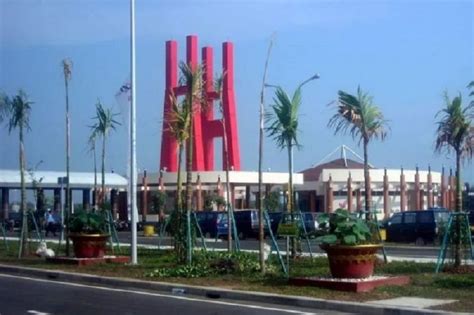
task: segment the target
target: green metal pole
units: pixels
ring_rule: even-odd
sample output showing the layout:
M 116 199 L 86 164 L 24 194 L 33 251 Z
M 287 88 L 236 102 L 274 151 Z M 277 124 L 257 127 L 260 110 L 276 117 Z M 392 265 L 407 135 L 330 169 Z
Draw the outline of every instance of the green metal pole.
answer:
M 190 265 L 192 262 L 192 252 L 191 233 L 191 228 L 190 213 L 190 209 L 187 209 L 186 214 L 186 222 L 187 246 L 187 263 Z
M 437 262 L 435 273 L 438 273 L 441 266 L 444 262 L 444 258 L 446 253 L 447 242 L 449 237 L 449 233 L 451 228 L 453 215 L 452 212 L 449 217 L 447 228 L 446 227 L 445 233 L 438 257 Z
M 270 226 L 269 231 L 273 245 L 277 253 L 277 255 L 283 271 L 286 277 L 287 276 L 288 278 L 288 273 L 284 262 L 282 258 L 281 253 L 278 246 L 277 242 L 272 231 L 271 226 L 270 220 L 268 214 L 266 210 L 264 210 L 264 217 L 267 223 L 267 226 Z

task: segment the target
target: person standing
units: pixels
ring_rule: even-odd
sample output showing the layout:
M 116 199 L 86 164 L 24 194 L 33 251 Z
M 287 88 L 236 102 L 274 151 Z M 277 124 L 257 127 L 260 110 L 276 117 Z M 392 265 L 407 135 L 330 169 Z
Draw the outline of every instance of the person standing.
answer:
M 56 222 L 54 217 L 50 210 L 49 209 L 46 218 L 46 225 L 45 236 L 47 237 L 49 233 L 49 232 L 53 233 L 53 236 L 56 236 Z

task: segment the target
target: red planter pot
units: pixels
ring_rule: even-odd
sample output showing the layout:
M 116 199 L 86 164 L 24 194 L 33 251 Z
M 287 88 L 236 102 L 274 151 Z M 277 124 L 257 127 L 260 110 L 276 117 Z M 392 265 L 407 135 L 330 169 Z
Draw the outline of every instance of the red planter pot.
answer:
M 109 235 L 105 234 L 69 234 L 69 238 L 71 239 L 73 243 L 74 253 L 76 258 L 101 258 L 105 255 L 106 249 L 106 245 Z
M 343 245 L 327 245 L 323 244 L 319 246 L 327 253 L 331 273 L 334 278 L 366 278 L 373 275 L 375 260 L 376 262 L 376 253 L 382 246 L 373 244 L 349 246 Z

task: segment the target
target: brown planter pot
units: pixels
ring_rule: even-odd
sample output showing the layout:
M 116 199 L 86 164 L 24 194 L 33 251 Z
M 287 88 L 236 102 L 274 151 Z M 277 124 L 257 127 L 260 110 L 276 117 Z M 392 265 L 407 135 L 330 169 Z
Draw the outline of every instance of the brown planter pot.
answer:
M 334 278 L 365 278 L 373 275 L 375 260 L 376 262 L 376 252 L 383 246 L 374 244 L 349 246 L 343 245 L 327 245 L 323 244 L 319 246 L 327 253 L 331 273 Z
M 71 239 L 73 243 L 74 253 L 76 258 L 101 258 L 105 255 L 106 249 L 106 244 L 109 237 L 109 234 L 69 234 L 69 238 Z

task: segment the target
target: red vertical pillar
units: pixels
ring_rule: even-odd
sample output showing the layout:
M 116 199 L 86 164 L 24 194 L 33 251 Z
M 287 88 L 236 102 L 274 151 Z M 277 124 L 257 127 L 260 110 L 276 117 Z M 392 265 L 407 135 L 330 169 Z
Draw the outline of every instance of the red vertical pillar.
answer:
M 441 197 L 441 207 L 446 208 L 447 208 L 446 191 L 446 184 L 445 186 L 446 180 L 445 175 L 445 171 L 444 167 L 442 167 L 441 180 L 441 184 L 440 182 L 441 188 L 441 193 L 440 191 Z
M 421 210 L 421 203 L 420 196 L 421 198 L 420 191 L 420 185 L 419 170 L 418 166 L 416 166 L 415 181 L 415 210 Z
M 387 172 L 387 169 L 384 169 L 383 186 L 383 196 L 384 218 L 388 218 L 390 214 L 389 201 L 389 184 Z
M 201 115 L 201 104 L 196 102 L 193 106 L 193 128 L 192 132 L 193 140 L 192 171 L 204 171 L 204 163 L 203 140 L 202 134 Z M 188 66 L 194 69 L 198 66 L 198 57 L 197 36 L 190 35 L 186 37 L 187 45 L 187 58 L 186 58 Z
M 406 189 L 405 176 L 403 172 L 403 168 L 401 168 L 400 183 L 400 211 L 405 211 L 406 209 Z
M 326 212 L 329 213 L 333 212 L 333 195 L 332 182 L 332 178 L 330 175 L 327 183 L 326 190 Z
M 352 179 L 350 171 L 349 174 L 347 181 L 347 209 L 350 213 L 352 210 Z
M 359 183 L 359 187 L 356 191 L 356 196 L 357 210 L 359 213 L 362 209 L 361 192 L 360 184 Z
M 141 197 L 142 205 L 142 221 L 146 222 L 146 220 L 148 212 L 148 188 L 147 173 L 145 170 L 144 173 L 142 180 L 142 190 L 143 188 L 142 195 L 142 199 Z
M 166 194 L 165 187 L 164 189 L 163 171 L 160 171 L 160 173 L 158 181 L 158 190 L 161 192 Z M 164 222 L 165 215 L 164 212 L 164 206 L 163 204 L 159 210 L 159 220 L 160 222 Z
M 428 192 L 427 199 L 428 197 L 427 204 L 428 208 L 432 208 L 434 204 L 433 191 L 433 186 L 432 179 L 431 168 L 429 165 L 428 169 L 427 182 L 428 188 Z
M 201 120 L 203 137 L 204 155 L 204 169 L 211 172 L 214 168 L 214 147 L 212 131 L 208 123 L 214 119 L 213 93 L 214 89 L 213 82 L 214 84 L 213 73 L 213 49 L 210 47 L 204 47 L 202 50 L 203 76 L 206 101 L 206 108 L 203 108 L 201 112 Z
M 233 43 L 225 42 L 223 45 L 223 56 L 222 60 L 223 64 L 223 73 L 225 73 L 223 81 L 223 95 L 222 95 L 224 111 L 228 146 L 230 167 L 234 170 L 240 170 L 240 154 L 238 138 L 237 120 L 235 100 L 234 83 Z M 223 158 L 223 169 L 226 169 L 226 162 Z
M 171 172 L 176 172 L 178 167 L 177 162 L 177 151 L 178 145 L 176 139 L 174 139 L 169 130 L 169 114 L 170 116 L 172 106 L 170 98 L 174 88 L 176 88 L 178 83 L 177 76 L 178 71 L 177 58 L 177 43 L 174 41 L 166 41 L 166 77 L 163 116 L 162 135 L 160 159 L 160 169 L 166 169 Z

